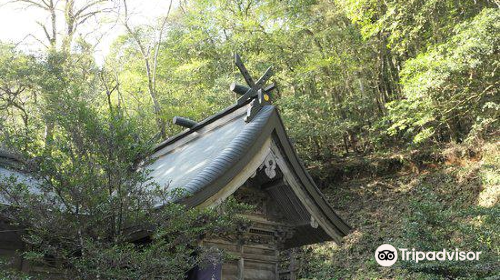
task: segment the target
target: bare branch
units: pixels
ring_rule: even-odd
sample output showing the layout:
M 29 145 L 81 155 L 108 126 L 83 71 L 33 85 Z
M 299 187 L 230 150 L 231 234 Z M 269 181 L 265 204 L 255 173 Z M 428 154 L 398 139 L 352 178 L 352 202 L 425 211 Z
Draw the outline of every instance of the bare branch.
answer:
M 14 48 L 16 48 L 21 44 L 27 39 L 31 37 L 32 38 L 34 39 L 45 47 L 48 48 L 48 46 L 41 40 L 32 34 L 29 34 L 24 37 L 24 38 L 17 42 L 14 46 Z
M 167 22 L 168 17 L 169 17 L 173 1 L 174 0 L 170 0 L 169 7 L 166 16 L 164 17 L 161 25 L 159 31 L 158 41 L 156 45 L 156 49 L 154 54 L 153 71 L 153 87 L 156 91 L 156 81 L 157 65 L 158 57 L 162 40 L 163 33 Z
M 91 2 L 79 9 L 74 13 L 74 17 L 77 18 L 83 13 L 93 7 L 104 3 L 109 2 L 109 0 L 96 0 Z
M 43 5 L 38 2 L 31 0 L 12 0 L 8 2 L 11 3 L 23 3 L 28 4 L 27 7 L 32 7 L 32 6 L 36 7 L 46 10 L 50 9 L 48 5 Z M 46 2 L 44 1 L 41 2 L 44 4 L 46 4 Z
M 53 37 L 52 39 L 51 37 L 52 36 L 50 36 L 46 27 L 43 23 L 39 22 L 36 22 L 43 30 L 47 40 L 50 42 L 52 42 Z

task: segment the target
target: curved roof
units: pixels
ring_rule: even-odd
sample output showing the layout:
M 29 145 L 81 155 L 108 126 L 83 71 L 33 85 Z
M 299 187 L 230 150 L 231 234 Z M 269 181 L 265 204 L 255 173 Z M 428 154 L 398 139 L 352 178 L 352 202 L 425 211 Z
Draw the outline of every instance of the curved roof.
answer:
M 16 155 L 0 149 L 0 204 L 10 205 L 9 199 L 7 196 L 7 192 L 4 192 L 2 188 L 2 182 L 9 181 L 18 184 L 22 184 L 26 185 L 29 189 L 29 191 L 36 194 L 40 194 L 39 183 L 36 179 L 32 177 L 30 173 L 23 170 L 24 164 L 20 158 Z
M 237 114 L 234 118 L 228 120 L 222 125 L 203 129 L 191 135 L 173 147 L 167 147 L 155 153 L 153 157 L 157 158 L 155 162 L 148 167 L 152 171 L 151 175 L 160 186 L 172 189 L 184 189 L 190 193 L 196 193 L 202 186 L 202 182 L 193 182 L 193 180 L 202 180 L 210 178 L 210 174 L 206 174 L 205 170 L 213 161 L 231 142 L 236 137 L 240 134 L 244 124 L 244 119 Z M 200 172 L 204 172 L 203 176 L 198 175 Z
M 174 137 L 156 147 L 154 157 L 158 159 L 148 167 L 152 171 L 150 175 L 155 181 L 168 190 L 180 189 L 185 191 L 189 194 L 181 198 L 188 206 L 198 206 L 225 192 L 229 195 L 236 190 L 226 188 L 238 174 L 247 174 L 245 180 L 250 176 L 247 169 L 255 171 L 255 166 L 249 168 L 249 164 L 262 149 L 266 142 L 271 139 L 273 145 L 286 160 L 282 163 L 290 170 L 290 175 L 296 183 L 296 192 L 300 192 L 304 203 L 309 203 L 309 212 L 315 212 L 313 216 L 319 220 L 323 228 L 328 228 L 329 235 L 338 241 L 350 231 L 350 227 L 334 212 L 317 187 L 299 159 L 285 131 L 283 123 L 275 106 L 271 105 L 264 105 L 250 122 L 245 122 L 244 118 L 248 106 L 248 102 L 239 106 L 233 106 Z

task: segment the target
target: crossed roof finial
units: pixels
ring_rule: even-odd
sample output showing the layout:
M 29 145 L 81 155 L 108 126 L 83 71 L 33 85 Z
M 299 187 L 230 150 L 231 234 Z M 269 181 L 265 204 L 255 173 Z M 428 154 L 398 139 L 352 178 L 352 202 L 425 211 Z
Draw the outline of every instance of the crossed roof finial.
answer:
M 243 95 L 237 100 L 237 104 L 240 105 L 252 98 L 257 97 L 258 104 L 255 99 L 252 103 L 247 114 L 246 121 L 250 121 L 254 114 L 259 111 L 262 106 L 266 104 L 270 104 L 270 93 L 275 87 L 274 83 L 272 83 L 268 86 L 264 87 L 266 83 L 273 74 L 272 67 L 267 68 L 264 74 L 255 82 L 254 81 L 247 70 L 238 54 L 235 54 L 235 63 L 239 70 L 243 76 L 248 86 L 239 85 L 235 83 L 231 83 L 230 90 L 238 94 Z
M 248 86 L 244 86 L 233 83 L 230 88 L 230 89 L 238 94 L 242 95 L 238 100 L 238 105 L 240 105 L 245 102 L 245 101 L 258 95 L 258 91 L 261 90 L 269 95 L 269 92 L 275 88 L 274 84 L 264 87 L 265 84 L 273 74 L 272 67 L 269 67 L 261 77 L 255 82 L 249 73 L 238 54 L 235 54 L 235 63 L 238 68 L 243 76 Z

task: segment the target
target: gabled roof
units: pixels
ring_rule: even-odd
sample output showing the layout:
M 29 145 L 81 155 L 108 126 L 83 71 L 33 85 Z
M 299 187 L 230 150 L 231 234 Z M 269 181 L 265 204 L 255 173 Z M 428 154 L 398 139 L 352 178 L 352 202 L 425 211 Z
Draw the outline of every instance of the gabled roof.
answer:
M 286 180 L 304 208 L 307 208 L 307 217 L 314 218 L 325 232 L 319 233 L 338 241 L 350 231 L 350 227 L 334 212 L 321 193 L 299 159 L 291 142 L 286 133 L 283 123 L 276 107 L 272 105 L 264 105 L 248 123 L 243 119 L 251 105 L 249 100 L 240 105 L 235 105 L 207 119 L 158 145 L 153 156 L 158 159 L 148 167 L 152 171 L 151 176 L 155 181 L 168 190 L 180 189 L 190 194 L 182 198 L 183 202 L 190 206 L 207 206 L 218 203 L 233 193 L 247 180 L 253 175 L 269 154 L 279 155 L 278 165 L 280 169 L 284 170 Z M 298 242 L 296 246 L 306 244 Z M 326 240 L 322 236 L 319 241 Z
M 40 193 L 39 187 L 39 183 L 36 179 L 32 177 L 30 173 L 25 170 L 25 165 L 18 155 L 12 153 L 5 150 L 0 149 L 0 204 L 6 205 L 10 204 L 7 196 L 6 198 L 6 193 L 2 192 L 2 182 L 6 181 L 13 182 L 19 184 L 23 184 L 27 186 L 31 192 L 36 193 Z

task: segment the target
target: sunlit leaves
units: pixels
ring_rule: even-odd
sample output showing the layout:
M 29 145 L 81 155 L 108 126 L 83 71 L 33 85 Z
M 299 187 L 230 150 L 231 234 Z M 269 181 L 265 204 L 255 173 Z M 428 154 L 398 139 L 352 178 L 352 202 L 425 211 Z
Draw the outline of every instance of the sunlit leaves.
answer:
M 396 106 L 391 106 L 392 117 L 395 122 L 392 128 L 406 129 L 406 127 L 414 127 L 419 131 L 414 140 L 419 143 L 433 135 L 430 131 L 447 131 L 452 134 L 456 127 L 449 127 L 452 122 L 460 121 L 463 128 L 470 127 L 477 117 L 491 117 L 498 116 L 498 111 L 489 106 L 485 106 L 481 104 L 497 104 L 495 97 L 498 93 L 498 51 L 500 27 L 499 23 L 500 15 L 497 9 L 486 9 L 472 20 L 458 25 L 455 29 L 455 34 L 445 43 L 435 46 L 428 52 L 422 54 L 406 62 L 401 73 L 405 100 L 394 102 Z M 460 141 L 464 139 L 454 139 Z

